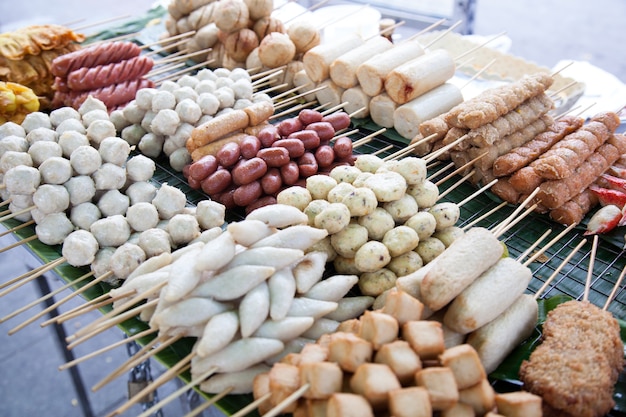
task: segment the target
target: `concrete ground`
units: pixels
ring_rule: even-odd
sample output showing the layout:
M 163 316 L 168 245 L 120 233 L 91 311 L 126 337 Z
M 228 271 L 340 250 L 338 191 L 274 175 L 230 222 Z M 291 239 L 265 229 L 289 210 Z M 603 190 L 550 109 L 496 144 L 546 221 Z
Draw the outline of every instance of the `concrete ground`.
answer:
M 52 327 L 40 328 L 39 323 L 43 318 L 11 336 L 7 334 L 8 330 L 46 307 L 40 304 L 0 325 L 0 417 L 22 417 L 39 415 L 71 417 L 76 416 L 104 416 L 123 403 L 127 394 L 127 375 L 122 376 L 95 393 L 89 389 L 128 357 L 125 348 L 121 347 L 76 366 L 79 375 L 56 369 L 67 360 L 57 334 Z M 587 61 L 626 82 L 626 62 L 623 58 L 623 18 L 626 14 L 626 2 L 619 0 L 597 0 L 593 2 L 582 0 L 530 0 L 522 2 L 510 0 L 477 0 L 473 25 L 475 34 L 490 35 L 505 31 L 512 41 L 511 53 L 549 67 L 564 59 Z M 0 32 L 6 32 L 29 24 L 44 23 L 72 24 L 74 27 L 124 15 L 140 16 L 153 4 L 153 0 L 111 1 L 79 0 L 31 0 L 19 2 L 0 1 Z M 39 265 L 29 252 L 20 247 L 0 254 L 0 263 L 3 269 L 3 282 Z M 40 286 L 34 281 L 0 298 L 0 318 L 40 297 Z M 123 333 L 115 328 L 76 348 L 72 353 L 78 357 L 121 339 Z M 163 416 L 182 416 L 188 412 L 188 401 L 184 398 L 167 406 L 163 411 Z M 64 330 L 69 334 L 97 317 L 99 313 L 93 313 L 67 323 Z M 159 389 L 159 396 L 163 398 L 179 386 L 173 382 Z M 51 274 L 45 280 L 53 290 L 63 284 Z M 157 377 L 163 370 L 158 363 L 152 363 L 152 376 Z M 5 236 L 0 241 L 1 248 L 15 241 L 11 236 Z M 138 415 L 142 410 L 137 405 L 124 415 Z M 60 310 L 64 311 L 79 304 L 75 299 Z M 101 29 L 105 24 L 84 31 L 88 33 Z M 81 397 L 86 399 L 87 407 L 81 407 Z M 83 396 L 75 387 L 85 388 Z

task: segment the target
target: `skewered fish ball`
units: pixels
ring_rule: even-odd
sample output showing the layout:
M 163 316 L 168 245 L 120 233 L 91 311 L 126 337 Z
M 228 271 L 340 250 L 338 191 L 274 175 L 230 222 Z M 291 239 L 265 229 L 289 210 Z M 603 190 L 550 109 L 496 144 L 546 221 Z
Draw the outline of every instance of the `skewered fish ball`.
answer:
M 111 163 L 104 163 L 92 174 L 97 190 L 107 190 L 120 189 L 126 184 L 126 172 L 125 168 L 119 166 Z
M 149 258 L 166 252 L 170 254 L 172 245 L 171 239 L 168 232 L 160 228 L 153 228 L 142 232 L 139 236 L 138 244 L 144 251 Z
M 126 164 L 127 178 L 132 181 L 136 182 L 141 181 L 147 181 L 151 179 L 156 169 L 156 164 L 153 160 L 143 155 L 136 155 L 129 159 Z
M 214 201 L 210 200 L 201 200 L 196 207 L 196 217 L 201 228 L 207 230 L 216 227 L 221 227 L 225 221 L 225 206 Z
M 130 226 L 123 215 L 115 215 L 100 219 L 93 223 L 90 228 L 91 232 L 102 247 L 106 246 L 117 247 L 127 242 L 131 232 Z
M 170 220 L 167 227 L 167 230 L 174 245 L 178 246 L 187 243 L 200 236 L 200 227 L 197 218 L 190 214 L 175 214 Z
M 69 158 L 74 150 L 80 146 L 90 146 L 89 140 L 87 136 L 81 133 L 73 131 L 68 131 L 60 135 L 58 139 L 58 144 L 62 150 L 62 154 L 64 157 Z
M 32 144 L 28 150 L 28 154 L 30 155 L 33 162 L 33 166 L 39 167 L 44 161 L 50 158 L 55 157 L 59 157 L 63 156 L 62 147 L 58 143 L 51 141 L 39 141 Z
M 38 169 L 24 165 L 20 165 L 10 169 L 5 174 L 3 180 L 6 190 L 10 194 L 33 194 L 39 186 L 41 182 L 41 177 Z
M 27 134 L 33 130 L 42 127 L 51 130 L 52 126 L 49 115 L 43 112 L 32 112 L 27 114 L 21 124 Z
M 94 260 L 99 248 L 98 242 L 90 232 L 86 230 L 78 230 L 69 234 L 64 240 L 62 250 L 62 254 L 66 259 L 67 263 L 73 266 L 85 266 L 91 264 Z
M 97 120 L 90 124 L 86 131 L 86 134 L 91 143 L 97 148 L 103 140 L 108 137 L 112 137 L 116 136 L 116 132 L 114 124 L 108 120 Z
M 80 175 L 90 175 L 96 172 L 102 164 L 102 160 L 98 151 L 94 148 L 90 146 L 80 146 L 74 150 L 70 156 L 70 162 L 75 172 Z
M 155 158 L 159 156 L 163 147 L 165 139 L 163 136 L 152 133 L 147 133 L 143 135 L 138 143 L 138 147 L 144 155 Z
M 26 135 L 25 129 L 20 125 L 16 123 L 12 122 L 6 122 L 0 126 L 0 139 L 9 136 L 16 136 L 24 138 Z
M 114 136 L 112 137 L 108 137 L 102 140 L 98 149 L 104 163 L 112 163 L 119 166 L 124 166 L 131 151 L 130 146 L 125 140 Z
M 65 213 L 53 213 L 44 216 L 37 224 L 35 228 L 35 231 L 39 240 L 46 245 L 54 245 L 61 244 L 66 237 L 74 230 L 74 226 Z
M 56 131 L 57 137 L 64 133 L 68 131 L 75 131 L 86 135 L 87 130 L 84 126 L 81 121 L 74 119 L 65 119 L 60 125 L 56 127 Z
M 176 105 L 176 98 L 172 92 L 166 90 L 165 82 L 158 91 L 153 95 L 151 105 L 151 110 L 157 113 L 162 110 L 167 109 L 173 110 Z M 178 86 L 174 83 L 174 84 L 178 90 Z
M 60 125 L 64 120 L 68 119 L 72 119 L 81 120 L 81 116 L 79 112 L 72 107 L 66 106 L 54 110 L 50 113 L 49 117 L 52 127 L 56 127 Z
M 13 214 L 13 218 L 19 221 L 24 222 L 30 221 L 32 218 L 31 210 L 23 211 L 31 206 L 24 206 L 17 204 L 13 201 L 9 205 L 9 211 Z M 15 214 L 19 212 L 21 214 Z
M 138 107 L 142 109 L 147 111 L 152 109 L 152 105 L 153 99 L 156 94 L 158 90 L 154 88 L 143 88 L 138 90 L 135 97 L 135 101 Z
M 27 134 L 25 138 L 30 146 L 31 145 L 39 141 L 56 141 L 58 137 L 58 133 L 54 130 L 44 127 L 40 127 L 32 130 Z
M 121 192 L 117 189 L 113 189 L 107 191 L 99 197 L 97 205 L 104 217 L 115 215 L 125 215 L 129 207 L 130 203 L 129 197 Z
M 39 210 L 46 214 L 59 213 L 64 211 L 69 207 L 70 201 L 69 193 L 65 187 L 61 185 L 51 184 L 41 184 L 33 194 L 33 202 Z
M 96 254 L 94 259 L 90 266 L 91 270 L 94 274 L 95 277 L 100 277 L 104 275 L 110 271 L 110 259 L 117 248 L 105 247 L 104 248 L 100 248 Z
M 43 182 L 49 184 L 63 184 L 69 180 L 72 176 L 73 170 L 70 162 L 68 159 L 58 156 L 54 156 L 43 161 L 39 166 L 40 174 Z
M 82 116 L 89 112 L 93 110 L 102 110 L 107 111 L 106 105 L 101 101 L 97 99 L 90 95 L 79 107 L 78 111 Z
M 159 221 L 159 215 L 155 206 L 148 202 L 141 202 L 130 206 L 126 212 L 126 219 L 133 230 L 140 232 L 142 232 L 152 228 L 155 228 Z
M 12 151 L 6 151 L 0 158 L 0 172 L 4 173 L 5 172 L 14 167 L 21 165 L 29 166 L 33 167 L 33 162 L 32 158 L 29 153 Z
M 156 195 L 157 189 L 154 185 L 148 182 L 142 181 L 131 183 L 126 190 L 126 195 L 128 195 L 130 199 L 131 206 L 140 202 L 152 202 Z
M 126 279 L 142 262 L 146 260 L 146 255 L 142 248 L 135 244 L 127 242 L 117 248 L 109 260 L 109 265 L 110 269 L 114 274 L 117 277 L 121 279 Z
M 139 125 L 134 124 L 124 128 L 121 133 L 121 137 L 128 142 L 131 146 L 139 144 L 143 136 L 147 134 L 147 131 Z
M 161 219 L 170 219 L 175 215 L 182 212 L 186 205 L 186 198 L 184 193 L 176 187 L 170 186 L 165 183 L 157 190 L 156 197 L 151 201 L 156 207 L 159 213 Z
M 142 108 L 137 104 L 136 100 L 133 100 L 127 104 L 122 111 L 124 117 L 129 123 L 134 124 L 141 123 L 141 122 L 149 108 Z
M 70 221 L 78 228 L 86 230 L 90 230 L 93 223 L 102 218 L 102 215 L 99 208 L 95 204 L 91 202 L 85 202 L 79 204 L 72 207 L 70 213 Z
M 92 200 L 96 192 L 94 180 L 90 176 L 82 175 L 78 175 L 72 177 L 63 184 L 68 191 L 70 198 L 70 202 L 72 206 L 75 206 Z
M 108 121 L 110 120 L 108 112 L 100 109 L 96 109 L 88 112 L 82 116 L 82 122 L 85 128 L 89 131 L 89 127 L 93 122 L 98 121 Z

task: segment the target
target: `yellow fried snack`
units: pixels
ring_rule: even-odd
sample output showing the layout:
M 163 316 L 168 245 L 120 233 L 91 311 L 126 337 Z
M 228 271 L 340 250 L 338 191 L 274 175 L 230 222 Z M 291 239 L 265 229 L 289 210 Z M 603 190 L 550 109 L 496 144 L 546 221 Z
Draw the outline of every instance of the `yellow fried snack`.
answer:
M 36 94 L 29 88 L 20 84 L 9 82 L 0 82 L 0 124 L 10 121 L 16 123 L 21 123 L 27 114 L 33 112 L 38 111 L 40 107 L 40 103 Z

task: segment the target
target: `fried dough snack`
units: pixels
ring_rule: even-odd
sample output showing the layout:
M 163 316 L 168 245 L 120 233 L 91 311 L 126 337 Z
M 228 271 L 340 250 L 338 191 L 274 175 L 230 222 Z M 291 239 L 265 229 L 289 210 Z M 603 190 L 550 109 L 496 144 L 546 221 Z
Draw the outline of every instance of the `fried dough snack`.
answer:
M 31 89 L 19 84 L 8 82 L 0 82 L 0 125 L 8 121 L 20 124 L 28 113 L 38 111 L 40 106 L 38 98 Z
M 21 60 L 27 55 L 37 55 L 44 51 L 56 49 L 64 47 L 73 42 L 81 42 L 85 39 L 84 35 L 76 33 L 66 27 L 58 25 L 49 24 L 47 25 L 34 25 L 19 29 L 15 31 L 0 34 L 0 55 L 11 60 Z
M 446 115 L 445 120 L 448 125 L 457 127 L 474 129 L 485 124 L 493 122 L 499 117 L 508 113 L 530 98 L 538 95 L 544 92 L 551 86 L 554 80 L 549 74 L 542 73 L 538 73 L 533 75 L 527 76 L 511 84 L 488 90 L 469 100 L 463 102 L 452 109 Z
M 80 48 L 78 44 L 69 44 L 65 46 L 51 50 L 43 51 L 37 55 L 25 55 L 22 59 L 16 60 L 0 57 L 0 77 L 4 80 L 25 85 L 29 85 L 36 82 L 41 79 L 53 81 L 54 79 L 51 72 L 52 61 L 61 56 L 75 51 Z

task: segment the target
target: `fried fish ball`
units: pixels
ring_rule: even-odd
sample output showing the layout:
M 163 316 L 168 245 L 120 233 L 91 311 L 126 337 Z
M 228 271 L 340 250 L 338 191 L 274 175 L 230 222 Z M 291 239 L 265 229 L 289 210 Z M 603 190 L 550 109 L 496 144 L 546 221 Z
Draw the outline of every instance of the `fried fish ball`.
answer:
M 283 190 L 279 192 L 276 198 L 278 204 L 286 204 L 297 208 L 303 211 L 306 207 L 313 199 L 310 192 L 305 188 L 297 186 L 293 186 Z
M 125 192 L 128 196 L 130 200 L 131 206 L 140 202 L 147 202 L 151 203 L 156 195 L 157 189 L 154 185 L 148 182 L 144 181 L 139 181 L 133 183 L 129 185 Z
M 417 252 L 411 250 L 400 255 L 392 258 L 387 267 L 390 270 L 399 277 L 408 275 L 420 269 L 423 265 L 423 261 Z
M 315 217 L 314 222 L 315 227 L 318 228 L 327 230 L 331 235 L 344 229 L 350 222 L 350 211 L 343 203 L 331 203 L 326 207 Z
M 125 168 L 119 166 L 111 163 L 104 163 L 92 174 L 97 190 L 109 190 L 120 189 L 126 184 L 126 172 Z
M 418 236 L 420 240 L 424 240 L 434 234 L 436 229 L 437 223 L 436 219 L 429 211 L 419 211 L 414 215 L 407 219 L 404 225 L 410 227 L 416 231 Z
M 296 48 L 296 54 L 302 54 L 321 43 L 320 32 L 315 25 L 311 22 L 302 19 L 296 21 L 289 25 L 287 33 L 294 44 Z
M 198 221 L 194 215 L 188 214 L 175 214 L 170 220 L 167 227 L 167 230 L 173 243 L 177 246 L 188 243 L 200 235 L 200 227 Z
M 460 209 L 458 205 L 452 202 L 442 202 L 434 205 L 427 210 L 435 217 L 437 223 L 436 230 L 439 231 L 444 229 L 455 225 L 458 220 L 460 216 Z
M 333 178 L 327 175 L 317 174 L 306 178 L 306 188 L 310 191 L 311 195 L 314 200 L 321 199 L 326 199 L 329 191 L 337 185 L 337 181 Z
M 101 141 L 98 150 L 102 158 L 102 162 L 106 162 L 121 166 L 125 165 L 131 150 L 129 144 L 124 140 L 114 136 L 105 138 Z
M 382 242 L 388 249 L 391 256 L 395 257 L 407 252 L 411 251 L 417 247 L 419 243 L 419 238 L 416 231 L 410 227 L 401 225 L 389 230 L 383 237 Z
M 342 165 L 334 168 L 330 171 L 329 175 L 333 178 L 339 183 L 345 182 L 352 183 L 361 172 L 361 170 L 354 166 L 348 165 Z
M 39 165 L 39 169 L 41 176 L 43 182 L 49 184 L 63 184 L 69 180 L 72 176 L 73 170 L 70 162 L 68 159 L 58 156 L 48 158 Z
M 351 192 L 345 195 L 341 201 L 348 209 L 352 217 L 366 216 L 374 211 L 378 205 L 378 200 L 376 199 L 376 195 L 371 189 L 364 187 L 356 188 Z
M 330 236 L 330 241 L 333 248 L 338 255 L 348 258 L 354 258 L 358 249 L 369 240 L 368 233 L 366 228 L 356 223 L 350 223 L 340 231 L 331 235 Z
M 176 214 L 180 213 L 185 209 L 186 203 L 186 197 L 184 193 L 176 187 L 170 186 L 166 183 L 163 183 L 157 191 L 155 196 L 152 202 L 156 207 L 159 213 L 160 219 L 171 219 Z
M 388 202 L 383 203 L 383 208 L 389 212 L 393 218 L 396 223 L 403 223 L 418 212 L 418 207 L 417 203 L 413 197 L 408 194 L 404 194 L 400 199 Z
M 72 207 L 70 213 L 70 219 L 73 224 L 78 228 L 86 230 L 90 230 L 92 224 L 96 221 L 102 218 L 100 210 L 94 203 L 88 201 L 79 204 Z
M 102 194 L 98 200 L 97 205 L 104 217 L 115 215 L 125 215 L 130 205 L 129 197 L 121 192 L 117 189 L 111 189 Z
M 127 242 L 130 236 L 131 232 L 130 226 L 124 216 L 120 215 L 114 215 L 97 220 L 91 225 L 90 230 L 98 242 L 101 247 L 109 246 L 112 247 L 117 247 Z
M 430 262 L 442 253 L 446 248 L 442 241 L 432 236 L 420 241 L 416 249 L 415 249 L 422 259 L 425 265 Z
M 354 257 L 356 267 L 363 272 L 375 272 L 385 267 L 391 261 L 391 255 L 386 245 L 382 242 L 371 240 L 360 247 Z
M 428 208 L 434 205 L 437 201 L 439 197 L 439 191 L 437 186 L 432 181 L 427 180 L 420 184 L 410 185 L 407 188 L 407 193 L 414 197 L 420 209 Z
M 33 201 L 37 208 L 46 214 L 57 213 L 64 212 L 69 206 L 70 202 L 69 193 L 65 187 L 61 185 L 51 184 L 41 184 L 33 194 Z
M 35 231 L 39 240 L 46 245 L 54 245 L 61 244 L 66 237 L 74 230 L 74 226 L 64 212 L 58 212 L 57 213 L 47 214 L 39 221 L 35 227 Z
M 367 272 L 360 275 L 358 285 L 362 295 L 377 296 L 394 287 L 397 276 L 392 271 L 387 268 L 381 268 L 371 272 Z
M 74 150 L 70 156 L 70 162 L 75 172 L 80 175 L 90 175 L 96 172 L 102 164 L 102 160 L 98 151 L 94 148 L 90 146 L 80 146 Z
M 382 240 L 385 233 L 395 227 L 395 222 L 390 214 L 384 209 L 380 207 L 376 207 L 372 213 L 358 218 L 358 223 L 368 229 L 370 239 L 377 240 Z
M 401 199 L 405 195 L 407 188 L 407 183 L 403 176 L 395 172 L 389 171 L 391 172 L 378 172 L 365 180 L 364 186 L 373 190 L 376 195 L 379 202 L 388 202 Z
M 159 228 L 151 228 L 140 233 L 138 243 L 137 243 L 144 251 L 148 257 L 158 256 L 162 253 L 170 253 L 172 245 L 171 239 L 168 232 Z

